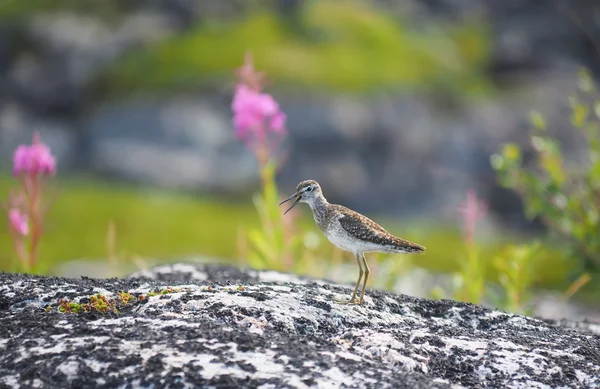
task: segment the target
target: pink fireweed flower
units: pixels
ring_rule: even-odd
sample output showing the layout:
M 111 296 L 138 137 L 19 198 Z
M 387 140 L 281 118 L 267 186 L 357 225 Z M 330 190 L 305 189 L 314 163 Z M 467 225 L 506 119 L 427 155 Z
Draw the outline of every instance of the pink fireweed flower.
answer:
M 280 111 L 271 118 L 270 126 L 272 130 L 276 132 L 281 133 L 285 131 L 286 114 Z
M 22 213 L 16 208 L 9 209 L 8 215 L 10 227 L 13 231 L 19 235 L 23 236 L 27 236 L 29 233 L 29 228 L 27 215 Z
M 244 59 L 244 64 L 236 70 L 236 74 L 238 77 L 241 84 L 247 85 L 253 89 L 253 90 L 260 91 L 264 83 L 265 74 L 261 72 L 257 72 L 254 68 L 253 60 L 251 52 L 246 52 Z
M 243 84 L 236 86 L 236 91 L 232 103 L 232 109 L 234 113 L 233 121 L 236 129 L 236 136 L 241 139 L 246 140 L 252 135 L 259 139 L 263 139 L 270 131 L 280 133 L 284 131 L 285 121 L 285 114 L 279 110 L 278 104 L 271 95 L 264 93 L 260 93 Z
M 459 208 L 459 212 L 462 214 L 465 228 L 465 236 L 468 242 L 472 242 L 474 238 L 476 225 L 477 221 L 485 216 L 487 211 L 487 204 L 483 200 L 479 200 L 475 191 L 469 190 L 467 194 L 467 201 Z
M 39 136 L 36 132 L 33 137 L 33 141 L 31 145 L 22 145 L 18 146 L 13 155 L 13 174 L 16 176 L 22 174 L 33 176 L 40 175 L 54 175 L 56 172 L 56 162 L 54 157 L 51 152 L 50 148 L 39 140 Z
M 264 82 L 264 74 L 255 71 L 251 54 L 247 53 L 244 63 L 236 72 L 238 79 L 231 105 L 233 113 L 232 121 L 235 128 L 235 136 L 244 142 L 247 148 L 253 152 L 261 169 L 265 168 L 269 161 L 274 158 L 279 146 L 286 135 L 286 116 L 281 110 L 276 100 L 269 94 L 263 92 Z

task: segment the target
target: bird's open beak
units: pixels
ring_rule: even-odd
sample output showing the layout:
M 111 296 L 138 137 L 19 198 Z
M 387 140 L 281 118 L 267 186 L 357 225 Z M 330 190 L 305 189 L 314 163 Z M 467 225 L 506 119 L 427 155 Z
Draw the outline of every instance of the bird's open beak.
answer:
M 297 193 L 296 193 L 279 203 L 279 205 L 281 205 L 295 198 L 296 199 L 294 203 L 284 212 L 284 216 L 286 214 L 300 202 L 301 197 L 302 196 Z

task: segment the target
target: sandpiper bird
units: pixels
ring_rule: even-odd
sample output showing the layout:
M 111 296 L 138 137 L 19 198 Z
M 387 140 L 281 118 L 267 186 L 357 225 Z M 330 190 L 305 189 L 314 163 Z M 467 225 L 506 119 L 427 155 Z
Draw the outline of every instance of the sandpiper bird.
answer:
M 294 194 L 281 202 L 281 205 L 295 198 L 295 200 L 291 207 L 285 211 L 284 215 L 301 202 L 307 203 L 311 208 L 315 222 L 331 243 L 343 250 L 353 253 L 359 266 L 359 276 L 351 299 L 345 303 L 352 304 L 356 303 L 363 304 L 367 281 L 370 271 L 364 253 L 372 252 L 417 254 L 425 252 L 425 247 L 397 237 L 391 234 L 378 224 L 365 216 L 343 206 L 329 203 L 323 195 L 319 184 L 313 180 L 307 180 L 299 183 Z M 364 277 L 360 299 L 356 300 L 358 290 L 362 278 Z

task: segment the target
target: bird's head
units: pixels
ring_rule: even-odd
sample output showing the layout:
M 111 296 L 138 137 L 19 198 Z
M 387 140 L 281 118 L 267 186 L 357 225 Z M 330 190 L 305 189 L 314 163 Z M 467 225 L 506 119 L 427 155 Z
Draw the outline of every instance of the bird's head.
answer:
M 307 180 L 299 183 L 294 194 L 282 201 L 279 205 L 281 205 L 291 200 L 295 200 L 290 208 L 284 212 L 284 215 L 297 205 L 300 202 L 304 202 L 310 204 L 322 198 L 322 194 L 320 185 L 316 181 L 312 180 Z

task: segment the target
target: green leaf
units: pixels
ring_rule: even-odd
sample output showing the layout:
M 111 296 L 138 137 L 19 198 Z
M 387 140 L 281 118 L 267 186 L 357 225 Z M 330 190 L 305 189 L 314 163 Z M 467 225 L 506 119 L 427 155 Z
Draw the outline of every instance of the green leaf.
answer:
M 540 163 L 546 172 L 550 175 L 552 182 L 556 185 L 562 185 L 565 180 L 565 173 L 562 167 L 561 160 L 560 158 L 546 154 L 541 156 Z
M 568 234 L 573 234 L 576 228 L 582 227 L 580 226 L 582 225 L 578 223 L 574 223 L 574 222 L 571 218 L 567 217 L 560 217 L 559 220 L 559 225 L 561 230 Z M 585 229 L 583 229 L 581 233 L 585 234 Z
M 253 203 L 257 211 L 258 216 L 261 224 L 262 230 L 266 232 L 270 231 L 270 224 L 268 210 L 266 209 L 265 202 L 262 195 L 256 193 L 253 197 Z
M 535 128 L 540 130 L 544 130 L 546 129 L 546 125 L 545 120 L 541 114 L 542 113 L 536 112 L 538 111 L 534 111 L 530 113 L 530 119 L 532 123 Z
M 596 101 L 594 105 L 594 111 L 597 118 L 600 119 L 600 101 Z
M 588 184 L 591 189 L 598 189 L 600 186 L 600 153 L 594 152 L 590 154 L 591 161 L 591 165 L 589 170 L 587 173 Z
M 594 137 L 589 140 L 588 145 L 594 155 L 590 155 L 590 159 L 593 163 L 594 161 L 598 160 L 597 156 L 600 152 L 600 143 L 599 139 Z M 591 126 L 589 127 L 594 127 L 593 129 L 595 130 L 595 126 Z
M 257 253 L 255 252 L 251 252 L 248 254 L 247 261 L 251 268 L 258 269 L 264 269 L 265 267 L 269 267 L 266 262 L 264 258 Z
M 271 210 L 273 209 L 273 204 L 278 204 L 279 200 L 279 196 L 276 184 L 274 179 L 275 173 L 275 165 L 270 161 L 264 168 L 262 172 L 263 188 L 263 197 L 266 204 L 265 205 L 266 209 Z M 273 217 L 272 212 L 269 216 Z
M 504 145 L 503 151 L 502 153 L 505 159 L 511 162 L 515 162 L 520 160 L 521 155 L 521 151 L 520 149 L 516 144 L 512 143 L 507 143 L 509 144 Z
M 556 157 L 561 157 L 561 148 L 558 142 L 554 139 L 550 138 L 546 138 L 545 141 L 545 148 L 547 152 Z
M 595 238 L 597 235 L 596 227 L 598 226 L 598 222 L 600 219 L 600 215 L 595 207 L 591 207 L 587 212 L 585 221 L 589 228 L 595 231 L 592 231 L 592 234 Z
M 580 224 L 574 224 L 574 226 L 571 222 L 571 225 L 566 225 L 562 228 L 565 228 L 565 226 L 567 230 L 571 232 L 572 236 L 576 238 L 577 240 L 581 241 L 584 239 L 586 232 L 584 225 Z M 569 223 L 565 221 L 565 225 Z
M 588 115 L 588 108 L 581 104 L 577 104 L 573 107 L 572 118 L 571 116 L 571 121 L 574 126 L 578 128 L 582 127 Z
M 270 263 L 277 256 L 275 251 L 266 237 L 261 231 L 254 229 L 249 232 L 248 237 L 252 245 L 259 251 L 260 255 Z
M 526 202 L 525 207 L 525 216 L 529 219 L 533 219 L 542 213 L 543 207 L 543 203 L 540 199 L 536 198 L 533 198 Z

